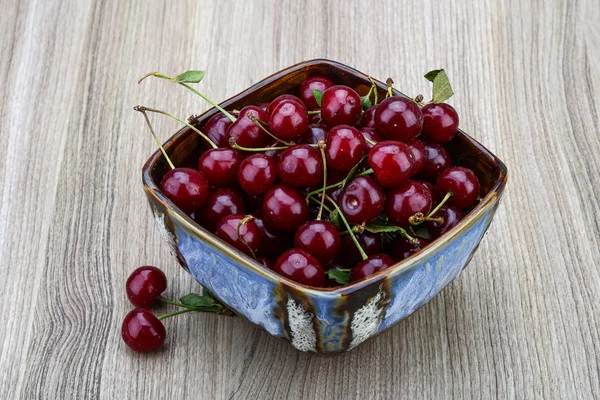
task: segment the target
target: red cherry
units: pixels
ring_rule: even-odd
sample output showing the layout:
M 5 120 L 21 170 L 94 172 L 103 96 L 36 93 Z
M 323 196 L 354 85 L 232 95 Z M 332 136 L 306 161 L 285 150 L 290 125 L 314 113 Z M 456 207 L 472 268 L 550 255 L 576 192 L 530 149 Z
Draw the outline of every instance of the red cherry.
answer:
M 264 257 L 257 257 L 256 261 L 265 267 L 265 268 L 273 270 L 274 266 L 273 262 L 268 259 Z
M 322 121 L 321 114 L 320 110 L 318 113 L 312 113 L 308 114 L 308 118 L 309 124 L 320 124 Z
M 419 183 L 420 183 L 426 187 L 429 191 L 430 193 L 435 194 L 435 190 L 434 186 L 431 182 L 425 181 L 419 181 Z
M 300 249 L 290 249 L 281 255 L 277 260 L 274 267 L 274 271 L 281 275 L 301 284 L 317 287 L 323 287 L 325 278 L 324 269 L 318 260 L 305 251 Z
M 307 109 L 312 110 L 318 109 L 319 106 L 314 96 L 313 90 L 324 92 L 328 87 L 334 86 L 334 82 L 324 77 L 319 76 L 315 77 L 309 78 L 302 82 L 300 86 L 300 96 L 302 100 L 306 105 Z
M 229 136 L 227 132 L 232 123 L 231 119 L 223 114 L 219 112 L 209 119 L 204 126 L 203 131 L 204 134 L 211 139 L 211 141 L 219 147 L 226 147 L 230 144 L 228 142 Z M 204 148 L 211 148 L 211 147 L 206 140 L 202 139 L 203 144 Z
M 278 160 L 281 153 L 281 150 L 268 150 L 261 153 L 264 155 L 272 158 L 276 161 Z M 263 147 L 268 148 L 278 148 L 283 147 L 283 144 L 278 141 L 274 140 L 272 141 Z
M 374 105 L 367 109 L 363 114 L 358 124 L 359 129 L 360 128 L 366 128 L 375 129 L 376 127 L 375 122 L 375 118 L 374 118 L 377 107 L 378 106 Z
M 267 110 L 266 110 L 269 115 L 273 113 L 274 110 L 281 102 L 286 101 L 294 101 L 301 105 L 302 107 L 306 108 L 305 104 L 303 103 L 301 99 L 296 96 L 289 94 L 285 94 L 279 96 L 272 101 L 268 106 Z
M 135 308 L 127 314 L 123 321 L 121 333 L 123 341 L 133 350 L 137 352 L 149 352 L 158 349 L 164 343 L 166 336 L 166 331 L 164 326 L 161 321 L 148 310 L 143 308 Z
M 409 98 L 398 96 L 392 96 L 379 103 L 375 112 L 375 123 L 377 130 L 389 139 L 405 142 L 414 139 L 420 134 L 423 124 L 423 115 L 421 110 L 418 105 Z
M 308 145 L 295 145 L 288 148 L 282 152 L 279 158 L 278 165 L 279 176 L 283 182 L 291 186 L 302 188 L 312 187 L 322 182 L 323 178 L 323 167 L 322 156 L 318 150 Z
M 308 125 L 308 115 L 305 108 L 296 101 L 281 101 L 272 111 L 269 118 L 269 127 L 272 134 L 281 139 L 286 141 L 295 140 L 305 135 Z
M 385 269 L 394 264 L 394 261 L 388 256 L 384 254 L 376 254 L 359 263 L 353 267 L 350 271 L 350 281 L 353 282 L 363 279 L 375 273 Z
M 352 126 L 357 122 L 361 115 L 362 111 L 362 106 L 360 97 L 356 91 L 346 86 L 331 86 L 323 92 L 321 110 L 321 118 L 325 124 L 332 127 L 338 125 L 348 125 Z
M 420 176 L 424 179 L 432 182 L 436 181 L 440 173 L 452 166 L 452 163 L 449 155 L 445 148 L 441 145 L 433 142 L 425 142 L 423 144 L 425 148 L 426 159 L 422 170 L 421 171 Z
M 219 221 L 225 217 L 234 214 L 245 214 L 246 208 L 242 195 L 236 190 L 225 188 L 220 188 L 211 193 L 203 208 L 198 212 L 195 213 L 194 218 L 197 222 L 210 232 L 214 232 Z
M 198 209 L 205 203 L 210 191 L 208 183 L 204 176 L 199 171 L 189 168 L 175 168 L 165 174 L 160 184 L 160 190 L 179 208 L 185 213 L 189 214 Z
M 387 192 L 385 210 L 389 218 L 395 225 L 402 226 L 410 226 L 409 218 L 417 213 L 421 213 L 426 215 L 431 211 L 432 203 L 432 195 L 426 187 L 420 183 L 415 181 L 408 181 L 396 189 L 393 189 Z
M 310 218 L 310 214 L 309 209 L 303 195 L 295 189 L 285 185 L 278 185 L 273 188 L 265 195 L 262 206 L 262 213 L 267 224 L 272 228 L 284 231 L 294 231 Z
M 376 179 L 379 184 L 385 188 L 393 188 L 401 185 L 408 180 L 412 173 L 413 169 L 413 157 L 409 147 L 404 143 L 396 141 L 383 141 L 374 146 L 369 152 L 368 163 L 373 170 Z
M 277 178 L 277 165 L 273 158 L 260 154 L 254 154 L 245 158 L 240 165 L 238 172 L 238 182 L 243 190 L 250 195 L 262 195 L 269 191 L 274 185 Z
M 443 205 L 431 218 L 442 218 L 442 222 L 430 221 L 425 222 L 425 226 L 432 238 L 437 238 L 453 228 L 465 217 L 465 213 L 460 208 L 449 205 Z
M 420 251 L 431 243 L 431 241 L 427 239 L 421 238 L 416 237 L 416 243 L 410 241 L 404 237 L 402 237 L 393 244 L 391 253 L 391 257 L 397 262 L 401 261 Z
M 322 221 L 310 221 L 301 226 L 296 233 L 294 240 L 294 246 L 295 248 L 304 250 L 313 256 L 321 263 L 325 265 L 334 260 L 340 251 L 341 243 L 341 238 L 337 230 L 330 222 Z
M 268 108 L 270 104 L 271 103 L 265 102 L 259 104 L 256 106 L 262 109 L 266 112 L 268 112 Z
M 342 193 L 339 206 L 348 222 L 355 224 L 367 223 L 373 220 L 379 216 L 383 210 L 385 197 L 383 190 L 376 184 L 374 180 L 367 176 L 362 176 L 356 178 L 346 186 Z
M 354 235 L 366 254 L 371 256 L 382 252 L 382 243 L 381 234 L 366 231 Z M 362 257 L 350 235 L 344 235 L 342 238 L 342 250 L 340 254 L 343 264 L 348 265 L 354 265 L 362 260 Z
M 369 142 L 373 142 L 376 144 L 378 143 L 387 140 L 383 136 L 378 133 L 375 129 L 366 127 L 364 127 L 359 129 L 359 130 L 365 139 L 368 148 L 370 149 L 375 146 Z
M 126 281 L 126 289 L 127 295 L 131 303 L 137 307 L 150 307 L 158 296 L 166 290 L 167 286 L 167 279 L 163 271 L 153 266 L 143 266 L 134 270 Z
M 426 158 L 426 151 L 424 146 L 422 142 L 418 139 L 414 139 L 414 140 L 407 142 L 407 144 L 413 157 L 413 169 L 411 175 L 415 175 L 421 172 L 425 166 Z
M 339 125 L 331 129 L 327 135 L 326 148 L 326 152 L 327 168 L 334 170 L 348 172 L 359 162 L 366 152 L 367 146 L 363 136 L 358 130 L 350 126 L 344 125 Z
M 321 140 L 325 141 L 327 134 L 329 130 L 327 126 L 320 124 L 310 124 L 307 129 L 307 133 L 301 142 L 308 144 L 316 144 Z
M 245 217 L 243 214 L 235 214 L 224 217 L 217 223 L 216 234 L 218 237 L 242 252 L 251 256 L 253 251 L 255 254 L 259 248 L 261 240 L 261 231 L 253 220 L 246 221 L 243 225 L 241 224 Z
M 264 218 L 260 212 L 256 212 L 252 214 L 254 217 L 254 221 L 261 231 L 261 243 L 257 253 L 260 255 L 272 259 L 276 259 L 286 250 L 292 247 L 293 237 L 287 232 L 281 232 L 273 229 L 266 225 Z
M 458 115 L 455 109 L 448 104 L 442 103 L 437 104 L 427 104 L 422 109 L 424 120 L 422 132 L 423 136 L 432 141 L 440 143 L 449 141 L 454 137 L 457 132 L 459 121 Z
M 237 120 L 228 128 L 228 136 L 238 145 L 242 147 L 253 148 L 260 148 L 267 144 L 271 138 L 268 134 L 263 131 L 259 126 L 252 121 L 249 117 L 252 116 L 261 121 L 267 122 L 269 118 L 268 114 L 261 108 L 254 106 L 246 106 L 241 110 Z
M 202 172 L 208 183 L 214 186 L 227 186 L 236 183 L 238 169 L 243 159 L 242 155 L 239 151 L 229 148 L 216 148 L 204 152 L 199 159 L 198 165 L 198 169 Z
M 443 198 L 448 191 L 453 193 L 447 203 L 462 208 L 468 208 L 476 202 L 480 192 L 480 187 L 478 179 L 471 169 L 460 167 L 453 167 L 445 170 L 440 175 L 435 186 L 436 193 L 439 199 Z

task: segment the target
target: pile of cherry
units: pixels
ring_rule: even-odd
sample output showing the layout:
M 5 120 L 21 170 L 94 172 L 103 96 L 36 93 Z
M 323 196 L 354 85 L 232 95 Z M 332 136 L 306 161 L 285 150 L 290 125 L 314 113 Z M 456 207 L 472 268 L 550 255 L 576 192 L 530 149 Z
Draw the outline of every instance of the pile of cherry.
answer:
M 298 95 L 284 94 L 267 103 L 246 106 L 240 110 L 221 111 L 208 120 L 201 129 L 183 121 L 200 135 L 205 149 L 198 161 L 198 169 L 176 167 L 167 159 L 172 168 L 162 179 L 160 189 L 176 206 L 217 237 L 279 274 L 296 282 L 314 287 L 332 287 L 360 280 L 411 256 L 454 227 L 478 201 L 480 188 L 476 175 L 469 169 L 454 165 L 444 144 L 452 140 L 457 132 L 459 118 L 453 106 L 443 103 L 452 93 L 443 69 L 425 75 L 433 84 L 432 101 L 424 102 L 421 94 L 414 99 L 392 94 L 392 83 L 389 79 L 387 95 L 380 100 L 374 82 L 369 92 L 361 96 L 351 87 L 336 84 L 326 77 L 311 77 L 301 84 Z M 197 82 L 190 71 L 174 78 L 153 74 L 179 83 L 206 98 L 186 83 Z M 154 135 L 146 111 L 170 114 L 145 107 L 136 107 L 145 117 Z

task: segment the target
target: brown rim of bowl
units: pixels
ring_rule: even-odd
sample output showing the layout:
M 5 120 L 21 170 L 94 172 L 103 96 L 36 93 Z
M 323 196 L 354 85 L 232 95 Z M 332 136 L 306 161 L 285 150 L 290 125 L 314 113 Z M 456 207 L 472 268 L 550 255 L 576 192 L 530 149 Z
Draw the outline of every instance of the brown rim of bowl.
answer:
M 271 270 L 266 268 L 251 258 L 231 247 L 195 222 L 191 218 L 176 207 L 169 199 L 164 196 L 150 174 L 157 163 L 163 156 L 159 149 L 151 155 L 142 168 L 144 189 L 157 201 L 161 203 L 171 211 L 170 215 L 175 217 L 192 232 L 213 247 L 218 249 L 229 257 L 260 274 L 299 290 L 317 295 L 347 295 L 363 287 L 397 274 L 402 273 L 420 264 L 426 258 L 450 244 L 451 239 L 471 226 L 491 207 L 498 201 L 507 182 L 508 174 L 505 164 L 476 140 L 459 129 L 458 134 L 463 136 L 475 146 L 479 151 L 492 160 L 495 166 L 499 169 L 499 173 L 491 190 L 484 196 L 476 207 L 456 226 L 435 240 L 421 251 L 397 263 L 362 280 L 339 287 L 329 288 L 317 288 L 298 283 L 280 275 Z M 368 82 L 368 76 L 353 68 L 335 61 L 324 59 L 314 59 L 293 65 L 271 75 L 239 93 L 220 103 L 221 107 L 226 108 L 234 102 L 247 96 L 254 91 L 283 77 L 291 72 L 313 65 L 328 64 L 357 76 Z M 165 152 L 170 153 L 168 149 L 175 148 L 184 137 L 183 133 L 192 129 L 185 127 L 178 131 L 164 143 Z M 219 111 L 212 107 L 196 118 L 203 118 L 207 120 Z M 385 83 L 375 79 L 376 84 L 382 89 L 386 88 Z M 394 89 L 394 94 L 403 95 L 402 93 Z

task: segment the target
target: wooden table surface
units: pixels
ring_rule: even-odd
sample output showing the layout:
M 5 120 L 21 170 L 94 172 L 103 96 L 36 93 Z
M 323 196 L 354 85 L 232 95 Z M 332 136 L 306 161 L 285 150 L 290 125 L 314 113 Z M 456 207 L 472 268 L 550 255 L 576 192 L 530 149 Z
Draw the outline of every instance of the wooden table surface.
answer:
M 600 396 L 600 63 L 600 11 L 596 0 L 550 1 L 489 0 L 469 2 L 249 1 L 77 1 L 5 0 L 0 11 L 0 293 L 0 399 L 49 399 L 270 398 L 592 398 Z M 343 355 L 330 358 L 301 353 L 239 317 L 187 314 L 166 322 L 168 337 L 164 350 L 148 355 L 135 354 L 125 347 L 120 338 L 121 319 L 130 310 L 123 284 L 134 267 L 147 264 L 163 267 L 169 279 L 168 295 L 175 297 L 200 288 L 173 260 L 155 227 L 141 185 L 141 165 L 156 148 L 140 115 L 131 109 L 136 104 L 159 107 L 184 116 L 208 109 L 208 105 L 179 87 L 159 80 L 135 83 L 145 73 L 156 70 L 171 74 L 194 68 L 208 72 L 200 87 L 215 100 L 223 100 L 283 67 L 318 56 L 340 61 L 381 79 L 392 76 L 400 90 L 413 94 L 430 90 L 422 75 L 430 69 L 446 68 L 457 95 L 451 100 L 461 115 L 461 126 L 506 162 L 510 177 L 504 200 L 489 231 L 466 272 L 427 305 L 389 331 Z M 169 137 L 179 124 L 154 116 L 155 127 L 163 140 Z

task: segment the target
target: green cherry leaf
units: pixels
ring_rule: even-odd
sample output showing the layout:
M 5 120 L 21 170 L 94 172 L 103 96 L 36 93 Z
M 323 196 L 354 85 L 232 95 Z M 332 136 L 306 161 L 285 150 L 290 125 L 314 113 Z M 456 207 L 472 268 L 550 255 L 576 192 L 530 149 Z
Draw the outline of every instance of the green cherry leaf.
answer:
M 178 75 L 170 80 L 179 83 L 199 83 L 203 78 L 205 74 L 205 72 L 204 71 L 196 70 L 190 70 Z
M 342 184 L 342 188 L 346 186 L 346 184 L 350 182 L 353 178 L 358 168 L 362 163 L 364 160 L 364 159 L 368 157 L 366 154 L 357 164 L 352 167 L 352 168 L 348 173 Z
M 342 225 L 342 223 L 338 212 L 337 209 L 334 209 L 330 212 L 328 220 L 339 230 Z
M 326 274 L 328 278 L 333 279 L 337 282 L 341 284 L 348 284 L 350 280 L 349 275 L 350 270 L 348 269 L 343 269 L 339 270 L 331 269 L 326 272 Z
M 363 110 L 366 110 L 372 106 L 372 103 L 368 95 L 360 97 Z
M 432 103 L 441 103 L 445 101 L 451 97 L 454 93 L 448 78 L 444 70 L 442 69 L 431 71 L 424 75 L 426 79 L 433 83 L 432 96 Z
M 180 302 L 185 305 L 191 307 L 210 307 L 218 305 L 213 297 L 209 295 L 200 296 L 200 295 L 194 293 L 190 293 L 180 298 Z
M 400 232 L 406 232 L 404 228 L 398 226 L 390 225 L 386 224 L 381 221 L 376 221 L 371 222 L 365 226 L 365 230 L 366 230 L 372 233 L 379 233 Z
M 323 96 L 323 92 L 320 91 L 315 89 L 312 89 L 313 94 L 318 105 L 321 106 L 322 96 Z

